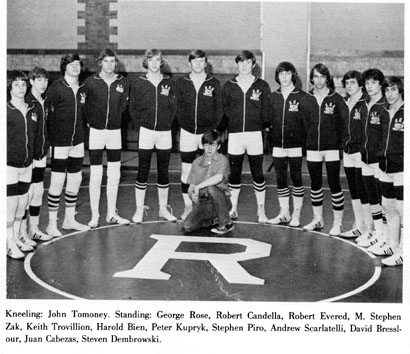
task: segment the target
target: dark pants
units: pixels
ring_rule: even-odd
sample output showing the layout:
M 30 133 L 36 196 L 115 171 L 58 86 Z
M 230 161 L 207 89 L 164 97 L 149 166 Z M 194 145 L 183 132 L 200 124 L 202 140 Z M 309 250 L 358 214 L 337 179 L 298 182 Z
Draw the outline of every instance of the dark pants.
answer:
M 193 209 L 189 215 L 188 215 L 183 224 L 185 231 L 190 232 L 203 228 L 208 227 L 213 224 L 215 218 L 218 218 L 218 222 L 219 226 L 223 226 L 231 222 L 229 212 L 232 207 L 230 199 L 222 190 L 215 186 L 210 186 L 200 190 L 199 201 L 193 203 Z

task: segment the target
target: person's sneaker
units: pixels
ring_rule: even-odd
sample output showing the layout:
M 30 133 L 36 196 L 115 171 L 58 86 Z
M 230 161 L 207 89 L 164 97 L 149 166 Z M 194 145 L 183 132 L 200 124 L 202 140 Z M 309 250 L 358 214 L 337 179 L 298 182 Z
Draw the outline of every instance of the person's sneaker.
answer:
M 345 238 L 356 238 L 361 236 L 362 234 L 360 230 L 356 228 L 354 228 L 350 230 L 342 233 L 341 232 L 340 237 Z
M 303 225 L 303 229 L 307 231 L 311 231 L 321 229 L 324 227 L 324 223 L 323 220 L 313 219 L 310 223 L 304 226 Z
M 19 248 L 14 239 L 9 240 L 8 238 L 7 240 L 7 256 L 13 259 L 21 259 L 25 257 L 25 255 Z
M 18 238 L 14 240 L 19 249 L 23 252 L 30 252 L 34 250 L 34 247 L 30 246 L 27 244 L 25 239 L 24 238 L 20 239 Z
M 92 218 L 88 224 L 88 226 L 92 229 L 99 227 L 99 225 L 98 218 Z
M 358 243 L 359 243 L 372 238 L 373 236 L 373 232 L 369 231 L 368 231 L 366 232 L 365 232 L 360 236 L 355 239 L 355 242 Z
M 168 205 L 164 207 L 160 207 L 159 212 L 159 218 L 161 218 L 171 222 L 176 222 L 177 220 L 177 219 L 173 214 L 171 207 Z
M 238 217 L 238 212 L 236 210 L 232 210 L 230 213 L 230 217 L 232 220 L 236 220 Z
M 90 226 L 83 224 L 82 224 L 78 222 L 74 219 L 65 219 L 62 225 L 62 227 L 64 230 L 68 230 L 85 231 L 90 230 Z
M 267 223 L 269 224 L 276 225 L 280 225 L 287 224 L 290 222 L 291 218 L 289 213 L 281 213 L 274 218 L 268 220 Z
M 403 256 L 402 251 L 399 251 L 391 256 L 381 260 L 382 264 L 383 264 L 386 266 L 395 266 L 402 265 L 403 263 Z
M 373 234 L 371 238 L 368 238 L 364 240 L 357 243 L 358 246 L 366 248 L 371 246 L 382 241 L 384 236 L 382 234 L 375 232 Z
M 107 223 L 111 224 L 126 225 L 130 223 L 130 221 L 126 219 L 121 217 L 117 214 L 111 217 L 107 215 L 106 220 Z
M 189 206 L 184 208 L 184 212 L 181 214 L 180 219 L 184 221 L 190 213 L 192 210 L 192 206 Z
M 299 227 L 301 226 L 300 219 L 298 216 L 292 216 L 292 218 L 288 225 L 288 226 L 293 227 Z
M 268 222 L 268 218 L 267 218 L 264 210 L 259 210 L 258 213 L 258 223 L 262 224 L 266 224 Z
M 144 211 L 146 215 L 147 213 L 148 206 L 143 206 L 141 207 L 137 207 L 136 211 L 132 219 L 133 222 L 137 224 L 138 224 L 142 223 L 144 215 Z
M 37 243 L 29 237 L 27 233 L 20 233 L 18 236 L 18 237 L 20 241 L 28 246 L 35 247 L 37 246 Z
M 334 224 L 329 232 L 329 236 L 340 236 L 340 235 L 342 231 L 342 225 L 338 224 Z
M 223 226 L 215 227 L 217 228 L 212 228 L 211 231 L 212 233 L 221 234 L 225 234 L 230 232 L 234 229 L 234 225 L 232 222 Z
M 63 236 L 62 235 L 62 233 L 58 230 L 56 221 L 53 223 L 49 223 L 46 229 L 46 233 L 50 236 L 52 236 L 54 238 Z
M 387 244 L 383 242 L 384 243 L 377 243 L 367 248 L 367 251 L 370 252 L 375 255 L 380 256 L 389 256 L 394 254 L 393 249 Z
M 52 240 L 53 238 L 52 236 L 42 232 L 42 231 L 38 229 L 36 230 L 32 230 L 30 231 L 30 235 L 31 239 L 35 240 L 36 241 L 42 241 L 44 242 Z

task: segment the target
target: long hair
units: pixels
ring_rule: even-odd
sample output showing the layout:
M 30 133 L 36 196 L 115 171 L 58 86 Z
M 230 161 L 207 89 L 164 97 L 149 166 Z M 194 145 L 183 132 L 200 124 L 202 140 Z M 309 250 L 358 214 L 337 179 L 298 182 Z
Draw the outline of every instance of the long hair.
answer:
M 83 64 L 80 57 L 78 53 L 71 53 L 73 54 L 68 54 L 62 57 L 60 63 L 60 70 L 62 74 L 64 74 L 66 70 L 67 65 L 75 61 L 80 61 L 80 64 L 82 68 Z
M 159 56 L 161 60 L 161 63 L 160 68 L 163 68 L 165 64 L 163 57 L 163 55 L 161 51 L 157 49 L 147 49 L 145 53 L 143 58 L 143 62 L 142 64 L 143 68 L 147 69 L 148 67 L 148 59 L 150 59 L 154 57 Z
M 284 61 L 284 62 L 279 63 L 275 71 L 275 80 L 280 86 L 279 76 L 280 72 L 284 72 L 283 71 L 292 73 L 292 79 L 291 79 L 294 85 L 296 84 L 298 73 L 297 75 L 297 71 L 295 67 L 292 63 Z

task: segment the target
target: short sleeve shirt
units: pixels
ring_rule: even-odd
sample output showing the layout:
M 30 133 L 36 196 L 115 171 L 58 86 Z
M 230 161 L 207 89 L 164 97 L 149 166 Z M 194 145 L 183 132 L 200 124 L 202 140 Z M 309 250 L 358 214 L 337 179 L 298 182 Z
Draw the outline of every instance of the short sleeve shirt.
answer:
M 229 169 L 229 164 L 228 160 L 224 155 L 217 152 L 213 157 L 210 164 L 205 158 L 205 155 L 203 155 L 194 160 L 191 169 L 187 182 L 189 184 L 197 185 L 197 184 L 201 183 L 209 178 L 218 174 L 222 174 L 224 177 L 223 181 L 216 186 L 224 190 L 227 189 L 226 183 L 228 179 Z

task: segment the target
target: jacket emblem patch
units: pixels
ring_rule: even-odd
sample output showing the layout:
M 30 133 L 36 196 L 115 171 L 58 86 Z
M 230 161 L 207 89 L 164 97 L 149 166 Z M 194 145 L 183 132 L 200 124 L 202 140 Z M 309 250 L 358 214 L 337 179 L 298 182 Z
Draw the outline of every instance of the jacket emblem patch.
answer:
M 403 118 L 396 118 L 396 119 L 393 126 L 392 130 L 395 131 L 405 132 L 404 131 L 404 125 Z
M 165 96 L 169 96 L 170 88 L 170 86 L 168 85 L 161 85 L 161 90 L 160 94 Z
M 324 114 L 334 114 L 335 106 L 335 104 L 331 103 L 327 104 L 326 102 L 325 107 Z
M 125 92 L 124 91 L 124 89 L 123 85 L 117 85 L 116 90 L 117 91 L 121 93 Z
M 354 120 L 360 120 L 361 118 L 360 112 L 359 109 L 355 108 L 354 114 L 353 117 Z
M 370 124 L 379 125 L 380 125 L 380 118 L 377 112 L 373 112 L 372 114 L 371 112 L 370 119 Z
M 86 100 L 86 94 L 82 92 L 81 94 L 80 92 L 80 102 L 81 104 L 85 104 Z
M 37 113 L 36 112 L 32 112 L 31 117 L 32 120 L 36 122 L 38 121 Z
M 203 95 L 206 96 L 212 97 L 213 95 L 214 87 L 210 86 L 205 86 L 205 89 Z
M 256 90 L 252 90 L 252 94 L 250 98 L 252 100 L 259 101 L 260 95 L 263 93 L 258 89 Z
M 295 99 L 294 101 L 290 101 L 289 104 L 289 112 L 298 112 L 299 110 L 299 101 L 298 103 Z

